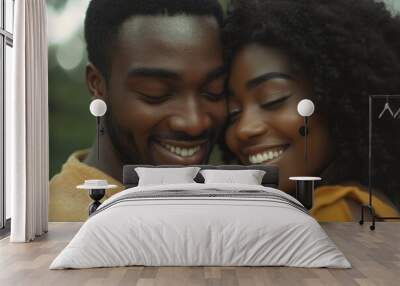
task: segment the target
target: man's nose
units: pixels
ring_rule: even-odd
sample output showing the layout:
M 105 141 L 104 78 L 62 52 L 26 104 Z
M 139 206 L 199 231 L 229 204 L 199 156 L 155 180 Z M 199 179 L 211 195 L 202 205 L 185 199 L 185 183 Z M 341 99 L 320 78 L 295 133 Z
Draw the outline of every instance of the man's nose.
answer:
M 185 133 L 194 137 L 199 135 L 212 126 L 212 122 L 211 117 L 208 110 L 204 109 L 202 105 L 201 100 L 196 95 L 192 95 L 184 98 L 182 103 L 172 116 L 169 119 L 169 126 L 172 130 Z

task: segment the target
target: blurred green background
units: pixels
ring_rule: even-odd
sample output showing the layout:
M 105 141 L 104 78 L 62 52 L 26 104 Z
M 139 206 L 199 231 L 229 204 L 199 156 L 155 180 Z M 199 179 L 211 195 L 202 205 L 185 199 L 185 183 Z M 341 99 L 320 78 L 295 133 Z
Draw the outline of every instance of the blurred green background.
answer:
M 89 112 L 90 95 L 85 84 L 85 66 L 87 62 L 87 58 L 83 32 L 83 21 L 89 0 L 47 0 L 49 49 L 48 48 L 49 62 L 49 128 L 50 160 L 50 177 L 59 172 L 63 164 L 72 152 L 90 147 L 95 134 L 95 119 Z M 225 9 L 229 0 L 219 0 Z

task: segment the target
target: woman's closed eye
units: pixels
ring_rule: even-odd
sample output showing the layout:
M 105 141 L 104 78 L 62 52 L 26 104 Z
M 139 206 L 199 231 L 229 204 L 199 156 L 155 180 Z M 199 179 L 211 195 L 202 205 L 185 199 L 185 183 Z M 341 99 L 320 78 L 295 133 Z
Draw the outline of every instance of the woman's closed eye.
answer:
M 288 95 L 282 96 L 276 99 L 265 102 L 261 104 L 261 107 L 266 110 L 274 110 L 280 108 L 292 95 L 290 94 Z

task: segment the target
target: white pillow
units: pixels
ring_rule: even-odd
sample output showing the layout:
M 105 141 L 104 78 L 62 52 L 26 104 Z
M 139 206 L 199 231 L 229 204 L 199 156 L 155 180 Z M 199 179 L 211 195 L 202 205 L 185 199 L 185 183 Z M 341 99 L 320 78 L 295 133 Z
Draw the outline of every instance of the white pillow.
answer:
M 195 183 L 194 179 L 201 168 L 197 167 L 189 167 L 167 168 L 157 168 L 136 167 L 135 170 L 138 175 L 139 179 L 138 186 L 153 185 L 176 184 Z
M 200 172 L 204 178 L 205 183 L 227 183 L 242 184 L 257 185 L 261 185 L 264 176 L 266 172 L 262 170 L 223 170 L 211 169 L 201 170 Z

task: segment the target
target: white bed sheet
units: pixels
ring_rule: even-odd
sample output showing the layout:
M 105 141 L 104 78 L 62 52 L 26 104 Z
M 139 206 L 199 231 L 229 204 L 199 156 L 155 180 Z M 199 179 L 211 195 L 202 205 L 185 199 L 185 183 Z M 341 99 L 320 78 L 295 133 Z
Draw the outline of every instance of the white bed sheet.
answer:
M 156 266 L 277 266 L 350 268 L 351 265 L 313 217 L 293 206 L 278 201 L 253 198 L 237 198 L 233 197 L 219 198 L 208 197 L 156 198 L 123 201 L 116 203 L 121 197 L 146 191 L 191 190 L 204 191 L 208 189 L 223 191 L 260 190 L 284 197 L 291 201 L 299 204 L 294 198 L 277 189 L 251 185 L 213 184 L 200 184 L 195 183 L 161 186 L 144 186 L 128 189 L 111 197 L 100 206 L 99 212 L 87 220 L 72 240 L 51 264 L 50 269 L 108 267 L 135 265 Z

